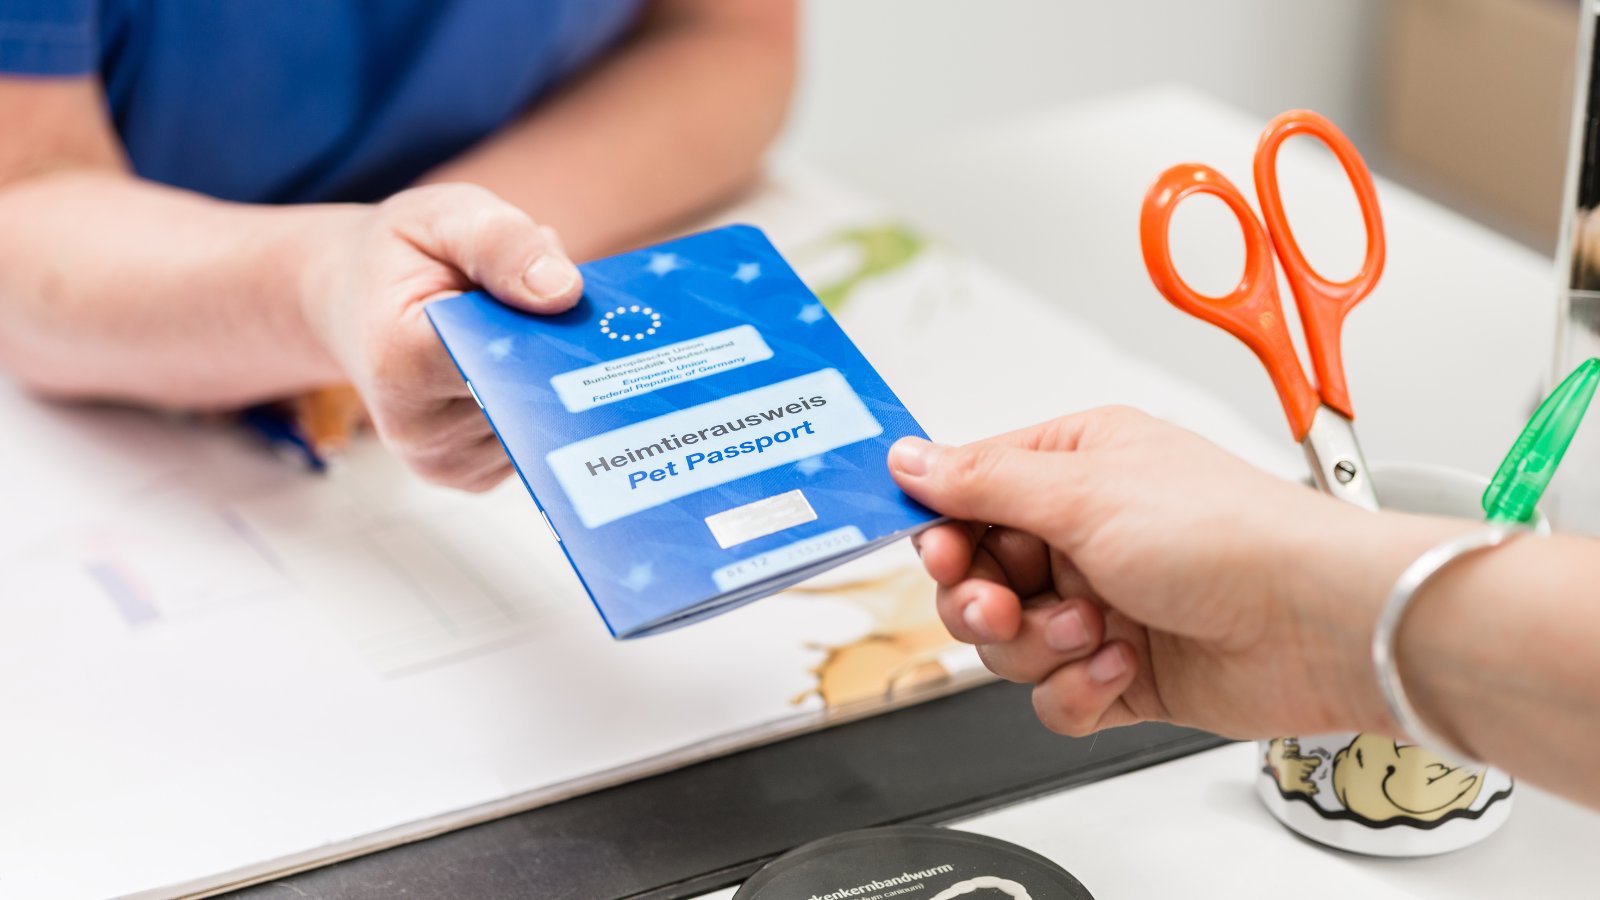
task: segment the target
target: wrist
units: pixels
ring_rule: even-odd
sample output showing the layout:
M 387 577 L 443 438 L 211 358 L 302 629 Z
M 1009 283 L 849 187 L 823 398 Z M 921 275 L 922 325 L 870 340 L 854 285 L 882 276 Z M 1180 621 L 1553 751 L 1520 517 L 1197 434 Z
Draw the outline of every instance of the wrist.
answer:
M 1367 731 L 1383 734 L 1396 734 L 1397 726 L 1384 701 L 1372 659 L 1372 640 L 1381 610 L 1398 577 L 1419 555 L 1438 543 L 1475 527 L 1473 522 L 1389 512 L 1374 514 L 1328 501 L 1313 522 L 1296 536 L 1294 550 L 1285 556 L 1286 603 L 1293 621 L 1297 624 L 1304 663 L 1317 692 L 1317 720 L 1309 725 L 1321 731 Z
M 359 238 L 372 207 L 359 204 L 327 204 L 297 208 L 298 219 L 287 235 L 282 257 L 290 262 L 284 270 L 292 275 L 287 313 L 294 318 L 302 341 L 330 375 L 330 381 L 352 380 L 352 362 L 343 350 L 350 345 L 356 330 L 352 304 L 359 294 L 351 262 L 357 257 Z

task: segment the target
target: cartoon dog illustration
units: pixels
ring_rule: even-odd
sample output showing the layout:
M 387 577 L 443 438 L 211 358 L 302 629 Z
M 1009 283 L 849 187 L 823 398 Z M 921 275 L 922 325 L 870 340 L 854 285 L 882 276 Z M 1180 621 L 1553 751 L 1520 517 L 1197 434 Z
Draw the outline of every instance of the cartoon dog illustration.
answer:
M 1300 793 L 1310 796 L 1318 793 L 1318 788 L 1312 779 L 1312 774 L 1322 761 L 1319 756 L 1301 756 L 1298 738 L 1277 738 L 1271 741 L 1267 761 L 1282 792 L 1287 793 Z
M 1402 745 L 1388 738 L 1370 734 L 1359 734 L 1351 743 L 1336 754 L 1333 761 L 1332 780 L 1334 794 L 1347 809 L 1373 821 L 1382 821 L 1401 816 L 1432 822 L 1455 809 L 1468 809 L 1476 799 L 1482 787 L 1483 773 L 1479 770 L 1453 766 L 1422 747 Z
M 1334 754 L 1330 764 L 1332 794 L 1349 813 L 1375 823 L 1402 817 L 1428 823 L 1439 819 L 1453 811 L 1469 809 L 1483 789 L 1483 771 L 1454 766 L 1421 747 L 1400 744 L 1393 739 L 1371 734 L 1356 734 L 1352 741 Z M 1315 775 L 1324 758 L 1318 755 L 1302 755 L 1298 738 L 1272 739 L 1265 760 L 1283 795 L 1301 794 L 1309 798 L 1320 793 Z M 1321 812 L 1321 805 L 1311 804 Z

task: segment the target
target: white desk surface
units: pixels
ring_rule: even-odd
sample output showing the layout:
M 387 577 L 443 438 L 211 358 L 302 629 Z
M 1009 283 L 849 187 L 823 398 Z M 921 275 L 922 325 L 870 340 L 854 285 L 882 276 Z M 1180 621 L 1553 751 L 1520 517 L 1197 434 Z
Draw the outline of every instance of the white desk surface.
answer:
M 1165 166 L 1188 160 L 1207 162 L 1249 191 L 1251 158 L 1261 122 L 1190 91 L 1172 87 L 1040 114 L 951 142 L 868 155 L 844 175 L 936 235 L 976 253 L 1136 351 L 1216 391 L 1269 433 L 1290 440 L 1273 390 L 1253 356 L 1232 338 L 1169 307 L 1148 283 L 1139 253 L 1136 224 L 1144 188 Z M 957 826 L 1030 846 L 1074 872 L 1099 899 L 1180 897 L 1553 898 L 1600 897 L 1600 881 L 1589 856 L 1600 843 L 1600 815 L 1523 783 L 1509 824 L 1477 846 L 1436 858 L 1387 861 L 1331 851 L 1297 838 L 1271 818 L 1253 794 L 1254 744 L 1238 744 L 978 816 Z M 1345 351 L 1360 433 L 1369 459 L 1423 459 L 1489 473 L 1517 433 L 1533 401 L 1548 353 L 1554 313 L 1550 261 L 1389 183 L 1378 186 L 1388 232 L 1389 263 L 1381 287 L 1347 322 Z M 1304 153 L 1284 158 L 1285 198 L 1313 261 L 1329 260 L 1328 276 L 1354 271 L 1364 247 L 1355 205 L 1332 159 Z M 1223 212 L 1174 223 L 1179 265 L 1201 289 L 1226 290 L 1239 269 L 1243 254 L 1233 221 Z

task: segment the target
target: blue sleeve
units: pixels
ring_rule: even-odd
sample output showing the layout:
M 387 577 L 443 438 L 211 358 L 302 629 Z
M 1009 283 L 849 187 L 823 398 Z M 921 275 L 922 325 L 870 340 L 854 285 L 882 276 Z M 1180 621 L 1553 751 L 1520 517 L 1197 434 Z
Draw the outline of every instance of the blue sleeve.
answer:
M 84 74 L 98 69 L 98 43 L 95 0 L 0 0 L 0 74 L 49 75 L 60 76 Z

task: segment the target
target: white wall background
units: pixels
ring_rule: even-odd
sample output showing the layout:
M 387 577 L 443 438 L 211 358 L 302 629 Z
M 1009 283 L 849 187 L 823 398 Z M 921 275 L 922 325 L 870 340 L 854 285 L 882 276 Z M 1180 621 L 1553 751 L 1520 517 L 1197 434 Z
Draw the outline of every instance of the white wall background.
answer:
M 781 147 L 848 175 L 851 151 L 876 145 L 914 146 L 909 140 L 979 127 L 984 121 L 1162 81 L 1185 81 L 1264 119 L 1292 107 L 1312 107 L 1333 119 L 1367 152 L 1370 144 L 1365 102 L 1379 0 L 928 0 L 805 0 L 803 71 L 793 117 Z
M 1287 438 L 1278 401 L 1257 363 L 1228 336 L 1171 310 L 1150 288 L 1137 253 L 1134 216 L 1145 176 L 1140 178 L 1111 237 L 1096 232 L 1111 225 L 1072 217 L 1077 197 L 1101 199 L 1118 173 L 1095 174 L 1096 148 L 1061 145 L 1051 153 L 1002 155 L 1017 171 L 981 171 L 960 165 L 961 154 L 946 139 L 981 134 L 985 124 L 1162 83 L 1183 82 L 1262 121 L 1288 108 L 1314 108 L 1340 125 L 1381 173 L 1384 155 L 1374 145 L 1372 102 L 1382 82 L 1375 70 L 1387 0 L 805 0 L 803 72 L 794 112 L 780 151 L 802 157 L 887 203 L 929 234 L 970 251 L 1124 346 L 1211 390 L 1245 413 L 1266 434 Z M 1184 208 L 1195 233 L 1221 234 L 1230 252 L 1211 260 L 1215 281 L 1195 280 L 1201 290 L 1224 294 L 1242 269 L 1243 247 L 1236 225 L 1221 203 L 1200 198 Z M 1366 435 L 1373 458 L 1434 459 L 1483 470 L 1499 458 L 1500 443 L 1472 458 L 1380 437 L 1369 424 Z M 1317 216 L 1340 238 L 1363 235 L 1354 196 L 1339 190 L 1318 199 Z M 1330 277 L 1348 277 L 1358 268 L 1363 241 L 1327 258 L 1314 238 L 1304 245 L 1314 264 Z M 1544 363 L 1529 362 L 1526 383 L 1512 385 L 1513 420 Z M 1407 438 L 1420 431 L 1397 412 L 1393 433 Z M 1297 212 L 1296 180 L 1284 185 L 1288 206 Z M 1350 348 L 1356 359 L 1362 348 L 1353 319 Z M 1391 369 L 1368 364 L 1351 381 Z M 1388 285 L 1396 285 L 1401 261 L 1392 257 Z M 1151 159 L 1149 174 L 1171 163 Z

